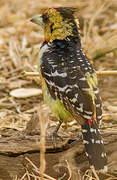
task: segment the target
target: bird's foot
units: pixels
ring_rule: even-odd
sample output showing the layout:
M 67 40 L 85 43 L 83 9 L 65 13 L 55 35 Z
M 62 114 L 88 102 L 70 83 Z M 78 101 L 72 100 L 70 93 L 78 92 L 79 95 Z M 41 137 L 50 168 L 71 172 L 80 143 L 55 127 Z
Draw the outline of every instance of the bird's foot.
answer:
M 58 131 L 62 123 L 63 122 L 59 122 L 58 126 L 56 128 L 53 132 L 52 135 L 52 139 L 53 145 L 56 149 L 56 140 L 57 138 L 61 139 L 62 142 L 63 140 L 63 138 L 57 134 Z
M 62 142 L 63 140 L 64 139 L 60 136 L 54 131 L 52 134 L 52 142 L 55 149 L 56 147 L 56 141 L 58 137 Z

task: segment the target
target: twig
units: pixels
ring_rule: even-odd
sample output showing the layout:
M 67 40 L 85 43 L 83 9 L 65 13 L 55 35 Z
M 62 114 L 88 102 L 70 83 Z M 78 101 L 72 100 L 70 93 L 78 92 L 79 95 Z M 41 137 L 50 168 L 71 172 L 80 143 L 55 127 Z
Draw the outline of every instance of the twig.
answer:
M 25 173 L 21 178 L 20 180 L 22 180 L 26 177 L 27 173 Z
M 14 105 L 10 103 L 0 103 L 0 107 L 5 107 L 3 108 L 7 107 L 7 109 L 10 108 L 14 107 Z
M 93 166 L 90 167 L 96 179 L 97 180 L 99 180 L 99 178 Z
M 105 113 L 101 116 L 105 117 L 106 116 L 117 116 L 117 113 L 106 113 L 108 114 Z
M 41 180 L 45 180 L 44 179 L 43 175 L 46 167 L 45 154 L 45 149 L 46 151 L 45 146 L 45 139 L 46 131 L 48 124 L 48 116 L 45 110 L 45 106 L 43 105 L 41 106 L 39 106 L 38 111 L 37 110 L 39 119 L 41 133 L 40 136 L 40 144 L 41 144 L 40 148 L 41 146 L 40 151 L 40 168 L 41 176 Z
M 69 173 L 69 177 L 68 180 L 70 180 L 72 175 L 72 173 L 71 169 L 67 160 L 66 161 Z
M 40 177 L 29 173 L 30 176 L 36 179 L 36 178 L 39 179 Z M 43 179 L 46 180 L 50 180 L 48 179 Z
M 87 169 L 89 170 L 86 170 L 84 176 L 83 174 L 82 180 L 86 180 L 84 179 L 89 180 L 96 180 L 96 179 L 92 177 L 92 173 L 91 169 Z
M 24 72 L 24 75 L 27 76 L 39 76 L 39 72 Z
M 38 170 L 38 169 L 32 161 L 27 157 L 24 158 L 36 169 L 34 170 Z
M 104 2 L 95 12 L 91 19 L 89 23 L 89 29 L 88 27 L 87 37 L 91 36 L 90 35 L 90 33 L 93 28 L 94 23 L 96 19 L 103 10 L 104 12 L 105 4 Z
M 30 176 L 28 171 L 26 171 L 26 173 L 28 180 L 31 180 Z
M 99 75 L 117 75 L 117 71 L 96 71 L 96 74 Z
M 91 57 L 93 60 L 103 56 L 108 53 L 113 52 L 116 50 L 117 50 L 117 48 L 116 47 L 112 47 L 112 44 L 111 46 L 105 47 L 102 48 L 94 51 L 91 55 Z M 103 50 L 102 51 L 102 49 L 103 49 Z
M 96 74 L 101 76 L 102 75 L 117 75 L 117 71 L 113 71 L 115 70 L 111 71 L 107 70 L 109 71 L 96 71 Z M 25 76 L 39 76 L 39 72 L 24 72 Z
M 25 158 L 34 168 L 36 172 L 40 174 L 40 171 L 39 170 L 35 165 L 29 158 L 25 157 Z M 49 179 L 50 180 L 56 180 L 56 179 L 44 173 L 44 175 L 43 173 L 44 177 Z
M 16 69 L 14 69 L 8 72 L 5 72 L 4 75 L 6 78 L 9 74 L 10 75 L 19 71 L 23 70 L 23 67 L 19 67 Z

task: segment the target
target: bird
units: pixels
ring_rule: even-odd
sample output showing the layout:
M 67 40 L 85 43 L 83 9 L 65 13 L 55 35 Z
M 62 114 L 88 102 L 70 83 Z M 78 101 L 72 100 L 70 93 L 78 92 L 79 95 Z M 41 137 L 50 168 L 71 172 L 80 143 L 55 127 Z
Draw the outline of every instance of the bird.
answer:
M 57 136 L 57 132 L 62 123 L 66 123 L 71 121 L 75 119 L 81 126 L 82 132 L 83 141 L 87 158 L 88 158 L 89 164 L 95 168 L 95 170 L 102 170 L 107 171 L 107 156 L 105 152 L 104 144 L 98 126 L 102 120 L 102 101 L 99 93 L 98 82 L 95 69 L 89 59 L 85 53 L 82 48 L 80 32 L 79 21 L 75 16 L 76 8 L 70 7 L 52 7 L 45 10 L 42 14 L 38 14 L 34 16 L 30 21 L 42 27 L 44 31 L 44 40 L 40 48 L 38 60 L 38 67 L 40 75 L 42 89 L 44 102 L 47 104 L 58 119 L 59 123 L 55 130 L 53 134 L 54 140 Z

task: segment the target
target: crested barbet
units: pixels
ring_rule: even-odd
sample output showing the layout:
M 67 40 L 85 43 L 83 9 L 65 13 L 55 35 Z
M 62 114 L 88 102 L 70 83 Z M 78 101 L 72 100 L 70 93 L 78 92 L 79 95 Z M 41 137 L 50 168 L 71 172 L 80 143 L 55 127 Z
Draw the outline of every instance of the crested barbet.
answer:
M 55 114 L 58 119 L 60 123 L 56 130 L 56 133 L 59 127 L 62 122 L 68 122 L 74 119 L 81 125 L 84 145 L 85 147 L 86 155 L 88 158 L 90 165 L 94 167 L 97 170 L 103 169 L 103 170 L 107 171 L 107 159 L 102 138 L 99 130 L 98 125 L 102 118 L 102 103 L 101 98 L 99 94 L 98 84 L 95 70 L 85 54 L 82 49 L 80 36 L 79 29 L 79 24 L 75 17 L 75 8 L 61 7 L 56 8 L 52 8 L 46 9 L 43 13 L 32 18 L 31 21 L 43 27 L 44 31 L 44 35 L 45 39 L 40 49 L 39 56 L 39 70 L 42 84 L 42 88 L 44 100 L 46 104 L 50 107 L 51 111 Z

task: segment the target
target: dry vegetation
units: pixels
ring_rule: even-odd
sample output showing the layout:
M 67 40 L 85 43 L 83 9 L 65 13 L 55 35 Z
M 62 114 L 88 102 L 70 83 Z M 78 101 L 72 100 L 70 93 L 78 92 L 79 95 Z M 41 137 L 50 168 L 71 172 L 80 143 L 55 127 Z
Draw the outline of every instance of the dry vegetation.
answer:
M 30 22 L 30 18 L 41 11 L 41 8 L 56 6 L 73 6 L 78 7 L 78 15 L 80 22 L 83 47 L 87 53 L 94 64 L 96 70 L 117 70 L 117 4 L 117 0 L 107 0 L 103 1 L 99 0 L 96 1 L 92 0 L 85 1 L 81 0 L 77 1 L 78 0 L 62 0 L 58 1 L 54 0 L 24 0 L 1 0 L 0 3 L 0 132 L 1 136 L 10 136 L 14 131 L 23 130 L 28 122 L 31 118 L 33 114 L 37 111 L 37 107 L 42 103 L 42 95 L 39 93 L 34 96 L 30 95 L 28 97 L 24 95 L 24 98 L 16 98 L 10 95 L 12 90 L 22 88 L 40 88 L 39 78 L 35 76 L 25 76 L 23 71 L 36 71 L 37 59 L 38 54 L 40 46 L 43 40 L 43 31 L 38 27 Z M 116 76 L 105 76 L 103 77 L 99 77 L 99 82 L 101 94 L 103 100 L 104 112 L 103 110 L 104 116 L 103 129 L 106 129 L 108 131 L 117 131 L 117 124 L 116 126 L 117 119 L 117 80 Z M 75 123 L 73 127 L 76 127 Z M 107 180 L 111 180 L 111 178 Z

